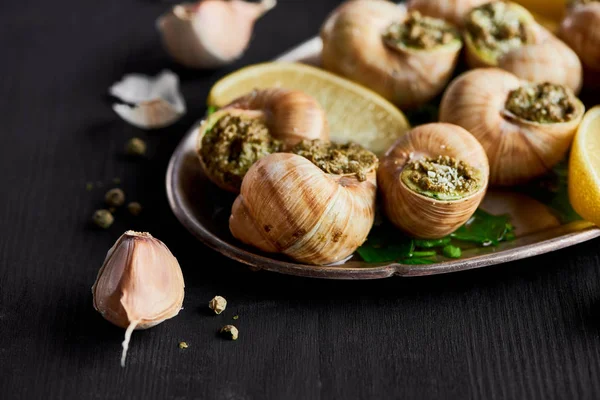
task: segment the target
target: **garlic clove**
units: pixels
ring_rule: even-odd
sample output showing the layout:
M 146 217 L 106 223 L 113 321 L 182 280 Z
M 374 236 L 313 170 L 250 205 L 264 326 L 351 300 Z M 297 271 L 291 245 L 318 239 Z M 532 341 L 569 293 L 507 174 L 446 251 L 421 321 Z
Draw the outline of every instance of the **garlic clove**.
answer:
M 262 0 L 257 3 L 253 3 L 241 0 L 204 0 L 197 3 L 184 3 L 177 5 L 169 12 L 161 16 L 157 21 L 157 27 L 161 34 L 163 43 L 166 50 L 174 60 L 187 67 L 194 68 L 214 68 L 228 64 L 239 58 L 246 49 L 250 41 L 256 20 L 269 10 L 276 6 L 276 0 Z
M 186 110 L 185 102 L 179 90 L 179 79 L 173 72 L 166 70 L 154 78 L 139 74 L 129 74 L 124 76 L 122 80 L 109 87 L 109 93 L 126 104 L 113 104 L 113 110 L 126 121 L 137 127 L 145 129 L 156 129 L 168 126 L 174 123 L 185 114 Z
M 177 315 L 182 306 L 184 295 L 184 282 L 182 272 L 176 259 L 163 243 L 148 233 L 128 231 L 122 235 L 108 252 L 92 289 L 94 308 L 108 321 L 127 330 L 123 344 L 123 353 L 121 363 L 123 367 L 131 334 L 134 329 L 147 329 Z

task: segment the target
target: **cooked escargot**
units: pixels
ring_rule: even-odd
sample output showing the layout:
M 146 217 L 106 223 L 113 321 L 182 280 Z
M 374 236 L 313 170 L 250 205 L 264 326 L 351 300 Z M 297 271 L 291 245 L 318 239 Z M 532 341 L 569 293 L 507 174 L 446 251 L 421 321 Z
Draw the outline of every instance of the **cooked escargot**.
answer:
M 446 20 L 457 26 L 462 27 L 464 19 L 471 9 L 489 2 L 491 0 L 407 0 L 407 7 L 409 11 L 418 11 L 425 15 Z
M 577 54 L 580 58 L 584 66 L 586 86 L 591 84 L 595 87 L 600 87 L 600 1 L 596 0 L 575 0 L 567 16 L 562 22 L 559 31 L 559 35 Z
M 443 90 L 454 70 L 462 45 L 459 33 L 454 26 L 444 20 L 423 16 L 418 11 L 407 13 L 406 8 L 383 0 L 355 0 L 343 4 L 331 14 L 321 29 L 321 37 L 323 41 L 322 61 L 324 68 L 357 82 L 373 90 L 400 107 L 416 107 L 430 100 Z
M 230 104 L 209 116 L 200 126 L 197 141 L 197 152 L 203 169 L 208 178 L 222 189 L 237 193 L 245 174 L 253 163 L 269 154 L 288 150 L 304 139 L 328 139 L 328 128 L 324 111 L 315 99 L 302 92 L 283 89 L 257 90 L 235 100 Z
M 450 234 L 466 222 L 474 213 L 484 196 L 487 188 L 489 171 L 488 162 L 484 149 L 474 137 L 464 129 L 456 125 L 440 123 L 432 123 L 416 127 L 398 140 L 388 151 L 382 159 L 377 175 L 385 213 L 393 224 L 413 236 L 421 238 L 439 238 Z
M 490 180 L 492 184 L 509 185 L 523 183 L 546 172 L 564 157 L 584 113 L 584 106 L 568 87 L 547 83 L 533 83 L 520 80 L 514 75 L 498 68 L 488 68 L 469 71 L 456 78 L 445 92 L 440 108 L 440 120 L 462 126 L 477 138 L 484 148 L 488 156 L 490 165 Z
M 242 182 L 241 191 L 233 205 L 229 224 L 232 235 L 245 243 L 271 253 L 281 253 L 299 262 L 320 265 L 342 261 L 349 256 L 365 241 L 374 221 L 375 209 L 377 156 L 357 144 L 337 145 L 332 143 L 315 140 L 301 142 L 289 153 L 273 154 L 261 159 L 250 168 Z
M 572 50 L 549 31 L 535 21 L 533 16 L 523 7 L 514 3 L 500 0 L 487 3 L 471 10 L 466 17 L 464 32 L 467 60 L 470 67 L 498 67 L 511 72 L 521 79 L 537 82 L 549 82 L 567 86 L 577 94 L 582 87 L 582 68 L 580 60 Z

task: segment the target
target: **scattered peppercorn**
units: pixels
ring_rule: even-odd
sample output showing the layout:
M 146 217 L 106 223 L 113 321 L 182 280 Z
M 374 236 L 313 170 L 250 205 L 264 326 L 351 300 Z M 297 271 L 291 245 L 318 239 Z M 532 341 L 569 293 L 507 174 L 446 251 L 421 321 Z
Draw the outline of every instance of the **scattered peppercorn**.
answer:
M 235 320 L 238 320 L 239 319 L 239 315 L 237 315 L 233 316 L 234 321 Z
M 89 183 L 86 183 L 86 190 L 89 191 L 93 190 L 94 186 L 95 185 L 91 182 L 87 182 Z
M 126 145 L 125 149 L 127 154 L 135 156 L 142 156 L 146 154 L 146 144 L 142 139 L 135 137 L 129 140 Z
M 445 257 L 452 258 L 460 258 L 462 254 L 461 250 L 458 246 L 448 245 L 443 248 L 443 253 Z
M 136 216 L 140 215 L 142 211 L 142 207 L 140 203 L 136 202 L 130 202 L 127 206 L 127 208 L 130 214 L 134 216 Z
M 108 210 L 104 209 L 100 209 L 95 211 L 93 215 L 92 220 L 94 224 L 101 228 L 106 229 L 110 227 L 114 221 L 114 217 L 113 216 Z
M 181 349 L 185 349 L 189 347 L 187 343 L 182 341 L 182 342 L 179 343 L 179 348 Z
M 114 188 L 110 190 L 105 194 L 105 200 L 106 204 L 112 207 L 119 207 L 123 205 L 125 201 L 125 195 L 122 189 L 118 188 Z
M 227 325 L 220 329 L 221 336 L 222 335 L 228 339 L 233 340 L 237 340 L 239 335 L 239 331 L 238 330 L 235 326 L 231 325 Z
M 227 303 L 226 299 L 220 296 L 215 296 L 209 303 L 209 308 L 213 310 L 217 315 L 222 313 L 225 310 Z
M 113 177 L 113 183 L 115 184 L 119 184 L 121 183 L 121 179 L 119 177 L 115 177 L 114 179 Z

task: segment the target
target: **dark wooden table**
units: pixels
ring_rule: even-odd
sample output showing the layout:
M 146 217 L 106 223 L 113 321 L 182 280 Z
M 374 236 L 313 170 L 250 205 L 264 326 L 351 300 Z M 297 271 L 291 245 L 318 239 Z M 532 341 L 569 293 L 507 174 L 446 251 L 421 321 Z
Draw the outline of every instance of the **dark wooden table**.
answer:
M 600 283 L 599 240 L 543 256 L 481 270 L 434 277 L 355 282 L 314 280 L 251 271 L 207 249 L 188 234 L 171 213 L 165 196 L 164 179 L 168 158 L 187 128 L 203 113 L 208 87 L 226 72 L 247 64 L 267 60 L 316 33 L 323 18 L 339 1 L 283 1 L 258 24 L 252 46 L 244 58 L 224 71 L 198 72 L 181 69 L 169 61 L 160 46 L 153 20 L 170 5 L 166 2 L 134 0 L 82 0 L 44 1 L 22 0 L 0 4 L 0 268 L 0 399 L 257 399 L 356 399 L 419 398 L 456 399 L 600 399 Z M 185 308 L 178 317 L 148 331 L 134 333 L 126 369 L 118 366 L 123 330 L 112 326 L 93 310 L 90 288 L 108 248 L 125 229 L 148 230 L 167 244 L 180 261 L 186 280 Z M 185 118 L 169 128 L 148 134 L 126 124 L 113 113 L 106 93 L 109 86 L 128 72 L 156 73 L 167 67 L 179 73 L 189 110 Z M 145 205 L 144 215 L 136 220 L 122 213 L 109 231 L 94 230 L 87 221 L 116 176 L 129 197 Z M 121 155 L 125 140 L 138 134 L 148 140 L 150 158 L 135 162 Z M 215 332 L 239 314 L 240 339 L 236 342 L 221 340 Z M 230 306 L 222 316 L 209 315 L 206 304 L 216 293 L 227 297 Z M 179 341 L 187 341 L 189 349 L 178 349 Z M 86 182 L 94 182 L 95 189 L 86 191 Z

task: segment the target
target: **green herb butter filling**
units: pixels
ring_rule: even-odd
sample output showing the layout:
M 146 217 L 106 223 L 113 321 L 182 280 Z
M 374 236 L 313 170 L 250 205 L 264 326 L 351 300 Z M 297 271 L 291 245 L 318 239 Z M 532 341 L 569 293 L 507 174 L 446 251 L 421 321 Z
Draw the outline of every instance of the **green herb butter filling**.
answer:
M 451 43 L 459 38 L 457 30 L 450 24 L 440 19 L 423 16 L 418 12 L 411 12 L 408 17 L 404 22 L 392 24 L 383 34 L 383 39 L 386 44 L 393 48 L 400 49 L 408 47 L 423 50 L 428 50 Z
M 281 151 L 282 143 L 271 136 L 267 127 L 262 121 L 254 118 L 246 118 L 242 116 L 224 115 L 210 128 L 206 131 L 202 139 L 201 154 L 202 159 L 210 174 L 215 178 L 226 184 L 239 188 L 244 177 L 250 167 L 258 160 L 272 153 Z
M 375 154 L 355 143 L 350 143 L 342 145 L 317 139 L 313 140 L 304 140 L 297 145 L 292 149 L 292 153 L 302 156 L 306 158 L 322 170 L 327 173 L 339 175 L 350 175 L 355 174 L 359 181 L 365 181 L 369 172 L 375 170 L 378 165 L 378 160 Z
M 412 190 L 425 196 L 443 200 L 457 200 L 466 197 L 475 192 L 481 187 L 479 171 L 464 162 L 448 156 L 439 156 L 436 158 L 426 158 L 409 162 L 404 168 L 401 174 L 401 180 Z
M 523 16 L 508 4 L 502 1 L 497 1 L 485 4 L 472 10 L 467 17 L 465 26 L 467 31 L 470 35 L 476 48 L 485 53 L 495 60 L 496 59 L 509 51 L 522 46 L 530 41 Z
M 556 123 L 567 122 L 573 119 L 576 113 L 576 107 L 573 101 L 573 97 L 565 87 L 549 83 L 541 83 L 521 86 L 517 89 L 510 92 L 506 101 L 505 108 L 515 115 L 523 119 L 539 123 Z

